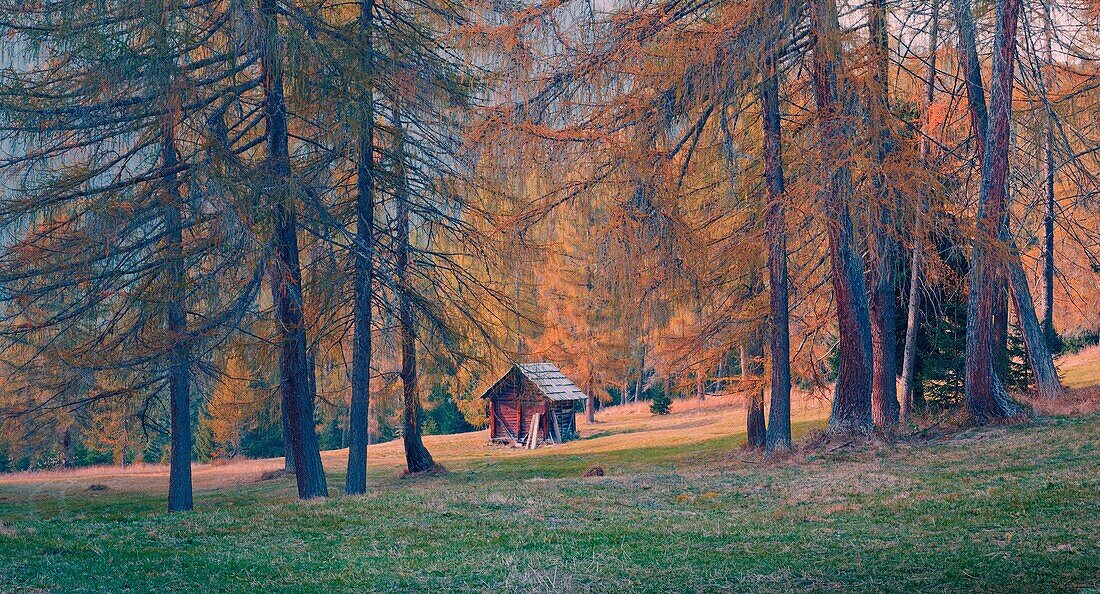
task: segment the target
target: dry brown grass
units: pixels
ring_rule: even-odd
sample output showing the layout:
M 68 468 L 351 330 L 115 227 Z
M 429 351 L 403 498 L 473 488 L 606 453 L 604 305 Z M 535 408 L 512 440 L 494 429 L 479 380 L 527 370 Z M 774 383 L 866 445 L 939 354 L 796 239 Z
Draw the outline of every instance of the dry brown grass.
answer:
M 1057 362 L 1057 367 L 1063 378 L 1064 385 L 1071 388 L 1079 388 L 1100 385 L 1100 345 L 1084 348 L 1079 352 L 1061 357 Z
M 1063 398 L 1056 400 L 1049 400 L 1034 398 L 1028 399 L 1028 402 L 1039 415 L 1077 416 L 1100 412 L 1100 386 L 1094 386 L 1067 389 Z
M 72 492 L 86 491 L 95 484 L 107 487 L 106 491 L 139 492 L 164 489 L 167 482 L 168 468 L 162 465 L 138 464 L 126 467 L 100 466 L 75 469 L 28 472 L 0 475 L 0 485 L 19 486 L 28 491 Z M 235 460 L 228 463 L 208 464 L 192 464 L 194 487 L 196 491 L 207 491 L 221 489 L 260 480 L 264 473 L 282 470 L 282 458 L 258 460 Z
M 742 432 L 745 426 L 743 397 L 733 394 L 711 396 L 704 400 L 675 400 L 669 415 L 659 416 L 650 413 L 647 402 L 603 408 L 596 416 L 596 423 L 590 426 L 580 414 L 577 419 L 582 440 L 530 450 L 489 445 L 487 431 L 441 436 L 424 436 L 424 442 L 436 460 L 445 467 L 462 468 L 478 462 L 506 457 L 517 458 L 605 452 L 697 443 Z M 162 491 L 167 483 L 168 469 L 162 465 L 139 464 L 126 467 L 101 466 L 76 469 L 17 473 L 0 476 L 0 485 L 16 487 L 25 492 L 85 492 L 91 484 L 103 484 L 111 492 L 141 492 Z M 265 476 L 275 476 L 284 467 L 282 458 L 240 459 L 191 466 L 195 492 L 212 491 L 262 481 Z M 370 445 L 368 456 L 370 465 L 397 477 L 404 466 L 404 452 L 400 440 Z M 828 402 L 822 399 L 820 392 L 812 394 L 796 391 L 792 396 L 792 418 L 795 422 L 822 419 L 828 415 Z M 323 465 L 328 472 L 345 472 L 347 462 L 347 449 L 322 451 Z
M 694 411 L 707 411 L 735 407 L 744 407 L 745 392 L 728 391 L 709 395 L 703 400 L 692 398 L 674 400 L 670 410 L 676 414 L 688 414 Z M 792 390 L 792 410 L 795 414 L 800 411 L 816 411 L 828 408 L 828 401 L 831 391 L 827 386 L 814 391 Z M 597 416 L 597 420 L 640 419 L 652 419 L 653 416 L 649 409 L 650 402 L 638 402 L 607 407 L 601 410 Z M 765 389 L 765 401 L 769 401 L 769 392 Z

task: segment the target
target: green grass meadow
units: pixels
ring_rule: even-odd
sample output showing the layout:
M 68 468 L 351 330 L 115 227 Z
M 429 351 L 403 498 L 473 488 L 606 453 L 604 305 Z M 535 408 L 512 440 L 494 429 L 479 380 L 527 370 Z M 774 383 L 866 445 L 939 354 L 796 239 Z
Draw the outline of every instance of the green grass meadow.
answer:
M 368 496 L 296 502 L 292 479 L 271 480 L 197 493 L 195 513 L 167 515 L 164 496 L 155 493 L 56 491 L 47 487 L 0 486 L 0 590 L 7 592 L 373 592 L 377 591 L 564 592 L 980 591 L 999 592 L 1100 592 L 1100 415 L 1040 420 L 1028 424 L 967 432 L 950 439 L 762 463 L 739 451 L 742 435 L 697 443 L 564 456 L 486 459 L 452 467 L 447 475 L 406 479 L 389 467 L 375 469 Z M 609 476 L 582 479 L 585 467 L 603 465 Z M 344 477 L 333 474 L 329 488 L 338 493 Z

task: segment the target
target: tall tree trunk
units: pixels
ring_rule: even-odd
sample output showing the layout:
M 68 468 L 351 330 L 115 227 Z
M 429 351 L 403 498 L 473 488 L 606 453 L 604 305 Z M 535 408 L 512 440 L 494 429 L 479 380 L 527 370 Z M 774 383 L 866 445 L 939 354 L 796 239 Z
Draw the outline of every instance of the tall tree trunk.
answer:
M 123 441 L 117 441 L 114 445 L 113 449 L 112 462 L 113 465 L 121 468 L 125 468 L 125 446 Z
M 1011 244 L 1008 217 L 1007 180 L 1017 23 L 1020 7 L 1019 0 L 997 0 L 996 21 L 989 113 L 984 135 L 978 143 L 982 156 L 982 181 L 978 217 L 979 234 L 975 244 L 973 261 L 982 260 L 981 266 L 975 265 L 971 272 L 971 298 L 968 307 L 967 401 L 968 409 L 976 422 L 983 423 L 1023 412 L 1021 408 L 1010 400 L 999 382 L 997 356 L 993 355 L 994 377 L 990 379 L 991 389 L 984 383 L 981 370 L 984 366 L 981 344 L 982 320 L 973 329 L 976 334 L 972 339 L 978 343 L 977 358 L 971 356 L 971 313 L 982 311 L 985 299 L 993 299 L 993 349 L 999 349 L 1007 332 L 1007 298 L 1011 294 L 1024 335 L 1030 365 L 1040 397 L 1055 398 L 1062 394 L 1047 340 L 1036 318 L 1033 301 L 1018 253 Z M 960 32 L 960 51 L 974 52 L 967 62 L 976 61 L 975 34 L 968 4 L 955 0 Z M 976 244 L 983 242 L 1004 252 L 1008 279 L 1001 276 L 991 282 L 993 297 L 987 297 L 985 283 L 979 282 L 997 266 L 987 261 L 992 255 Z M 984 112 L 984 101 L 979 105 L 971 98 L 972 121 L 980 121 Z M 988 228 L 990 220 L 999 221 L 994 242 Z M 976 388 L 972 397 L 970 385 Z M 975 267 L 983 276 L 975 275 Z M 968 81 L 973 77 L 967 72 Z
M 873 370 L 870 318 L 862 258 L 857 250 L 850 210 L 852 187 L 848 161 L 852 131 L 845 121 L 852 112 L 852 96 L 841 78 L 843 73 L 836 0 L 814 0 L 811 20 L 816 43 L 812 75 L 822 153 L 831 163 L 823 191 L 824 210 L 826 215 L 833 288 L 838 320 L 840 362 L 828 428 L 829 433 L 868 432 L 872 424 L 870 398 Z
M 295 197 L 289 155 L 286 107 L 283 87 L 282 40 L 278 27 L 278 9 L 276 0 L 259 0 L 262 32 L 260 58 L 266 126 L 266 153 L 265 171 L 274 203 L 274 236 L 275 260 L 271 272 L 272 291 L 280 337 L 280 389 L 293 450 L 299 498 L 327 497 L 327 484 L 321 460 L 310 398 L 309 373 L 302 299 L 302 284 L 298 242 Z
M 400 373 L 403 386 L 403 442 L 408 472 L 413 473 L 429 471 L 436 467 L 433 458 L 423 443 L 421 435 L 421 407 L 418 386 L 416 351 L 416 317 L 410 298 L 402 292 L 399 305 L 400 315 L 401 368 Z
M 61 460 L 61 466 L 65 468 L 73 466 L 75 459 L 75 452 L 73 451 L 72 426 L 68 425 L 62 433 L 60 446 Z
M 873 353 L 872 412 L 874 425 L 888 431 L 895 428 L 899 421 L 899 405 L 897 391 L 896 331 L 895 320 L 897 314 L 895 300 L 894 265 L 896 250 L 895 239 L 879 231 L 874 239 L 876 247 L 869 304 Z M 892 226 L 893 217 L 884 213 L 877 223 L 880 227 Z
M 989 119 L 981 70 L 981 62 L 976 49 L 976 30 L 970 6 L 970 0 L 952 0 L 956 23 L 959 33 L 958 54 L 967 92 L 968 108 L 977 161 L 984 168 Z M 992 317 L 991 344 L 990 348 L 993 368 L 998 374 L 998 379 L 1007 372 L 1008 296 L 1000 270 L 995 268 L 991 271 Z M 1002 212 L 1000 219 L 1002 227 L 1007 225 L 1007 212 Z
M 640 402 L 642 393 L 644 389 L 646 356 L 646 347 L 644 342 L 642 342 L 639 351 L 639 364 L 638 381 L 635 388 L 635 393 L 633 399 L 634 402 Z
M 899 415 L 901 421 L 907 421 L 912 413 L 916 384 L 915 378 L 916 368 L 917 335 L 920 324 L 920 293 L 921 265 L 920 258 L 924 234 L 923 213 L 916 213 L 917 221 L 915 225 L 914 240 L 910 261 L 910 275 L 908 291 L 908 302 L 907 321 L 902 368 L 902 392 Z M 939 20 L 940 0 L 933 0 L 930 28 L 928 68 L 925 81 L 921 115 L 923 129 L 919 146 L 920 160 L 923 167 L 930 170 L 930 116 L 932 103 L 934 102 L 939 42 Z M 925 211 L 929 205 L 924 203 Z
M 1044 219 L 1043 281 L 1044 291 L 1043 318 L 1042 323 L 1037 319 L 1026 275 L 1023 269 L 1019 252 L 1011 241 L 1011 236 L 1006 223 L 1001 230 L 1001 242 L 1011 245 L 1008 260 L 1008 278 L 1019 324 L 1024 335 L 1029 364 L 1035 380 L 1036 390 L 1040 398 L 1057 398 L 1064 394 L 1054 365 L 1051 351 L 1057 346 L 1058 338 L 1053 326 L 1054 240 L 1054 219 L 1056 206 L 1054 190 L 1055 174 L 1052 150 L 1053 136 L 1053 124 L 1048 110 L 1045 121 L 1043 156 L 1044 164 L 1046 200 Z M 1052 26 L 1048 8 L 1044 10 L 1047 20 L 1044 25 L 1046 63 L 1052 64 L 1051 30 Z
M 165 323 L 170 347 L 168 364 L 169 386 L 170 442 L 168 512 L 193 510 L 193 496 L 191 466 L 193 447 L 190 404 L 190 340 L 185 307 L 187 272 L 183 240 L 184 226 L 182 208 L 184 204 L 178 172 L 180 163 L 176 134 L 179 121 L 178 94 L 173 85 L 175 61 L 167 38 L 174 26 L 172 9 L 168 6 L 161 6 L 159 26 L 152 35 L 152 43 L 159 57 L 157 67 L 153 69 L 151 85 L 161 89 L 163 102 L 168 106 L 161 123 L 160 162 L 163 178 L 163 193 L 160 197 L 164 227 L 165 293 Z M 66 428 L 66 441 L 69 434 Z
M 706 373 L 703 366 L 703 361 L 700 359 L 695 371 L 695 389 L 697 401 L 706 401 L 706 392 L 705 387 Z M 696 316 L 697 323 L 701 323 L 702 320 L 701 309 L 697 307 Z M 668 381 L 665 382 L 667 392 Z
M 888 124 L 890 106 L 888 80 L 889 38 L 886 26 L 886 11 L 885 0 L 872 0 L 869 25 L 874 73 L 870 87 L 872 96 L 869 102 L 874 131 L 875 167 L 872 182 L 880 218 L 872 223 L 874 247 L 872 254 L 871 292 L 869 301 L 873 354 L 872 412 L 875 425 L 889 431 L 897 426 L 899 418 L 899 405 L 897 395 L 896 330 L 896 313 L 894 272 L 897 249 L 894 225 L 896 217 L 894 203 L 885 170 L 885 161 L 893 149 Z
M 1009 225 L 1008 177 L 1011 116 L 1016 23 L 1020 9 L 1019 0 L 1007 0 L 998 4 L 997 23 L 997 36 L 1003 35 L 1008 46 L 994 49 L 993 88 L 990 95 L 992 126 L 985 141 L 986 157 L 983 163 L 983 191 L 986 186 L 986 168 L 991 167 L 990 195 L 1000 203 L 1001 215 L 997 247 L 1003 252 L 1005 274 L 999 280 L 999 289 L 994 312 L 995 323 L 994 348 L 1001 357 L 994 362 L 1001 362 L 996 368 L 999 374 L 1007 374 L 1008 360 L 1007 349 L 1001 346 L 1007 343 L 1008 300 L 1011 295 L 1026 346 L 1029 365 L 1035 379 L 1037 392 L 1041 398 L 1058 398 L 1063 392 L 1053 362 L 1048 336 L 1044 333 L 1035 313 L 1034 303 L 1018 253 L 1012 240 Z M 991 155 L 995 147 L 998 152 Z
M 177 173 L 178 155 L 175 138 L 175 124 L 169 120 L 164 127 L 162 145 L 162 162 L 165 172 L 166 199 L 163 208 L 167 241 L 166 251 L 169 299 L 167 305 L 167 327 L 169 336 L 173 343 L 170 354 L 169 373 L 170 411 L 170 441 L 171 445 L 168 498 L 169 512 L 192 510 L 193 504 L 191 466 L 193 442 L 190 409 L 190 357 L 186 316 L 184 301 L 186 293 L 186 264 L 184 260 L 182 214 L 180 208 L 182 200 Z
M 407 174 L 405 168 L 404 130 L 400 108 L 395 105 L 393 111 L 395 131 L 394 146 L 397 189 L 395 193 L 396 227 L 396 263 L 395 270 L 399 313 L 401 366 L 400 374 L 403 387 L 403 440 L 408 472 L 413 473 L 431 471 L 435 466 L 434 460 L 423 443 L 421 433 L 421 405 L 419 397 L 416 352 L 417 322 L 411 290 L 411 280 L 408 273 L 411 247 L 410 230 L 410 211 Z
M 373 143 L 374 117 L 373 86 L 368 86 L 361 94 L 358 114 L 360 129 L 358 145 L 355 262 L 354 337 L 349 418 L 350 439 L 345 493 L 351 495 L 366 493 L 367 455 L 369 427 L 370 367 L 372 350 L 371 325 L 373 290 L 374 166 Z M 360 71 L 370 81 L 372 59 L 372 31 L 374 0 L 360 0 L 359 34 L 363 49 L 359 59 Z
M 1046 201 L 1044 219 L 1043 284 L 1043 295 L 1042 324 L 1048 347 L 1053 351 L 1059 348 L 1059 338 L 1053 323 L 1055 264 L 1055 220 L 1057 205 L 1055 194 L 1056 170 L 1053 153 L 1054 135 L 1054 124 L 1052 115 L 1047 107 L 1045 122 L 1043 157 L 1044 163 Z M 1050 7 L 1046 5 L 1043 9 L 1045 18 L 1044 25 L 1044 44 L 1045 62 L 1047 66 L 1053 66 L 1052 44 L 1053 24 L 1050 12 Z M 1044 81 L 1042 89 L 1048 88 Z
M 1024 336 L 1028 359 L 1034 378 L 1036 390 L 1040 398 L 1053 399 L 1062 396 L 1063 392 L 1046 338 L 1035 312 L 1026 274 L 1020 261 L 1020 256 L 1014 245 L 1011 245 L 1011 252 L 1008 262 L 1009 279 L 1011 283 L 1013 301 L 1016 307 L 1018 321 Z
M 970 275 L 966 341 L 965 388 L 967 409 L 975 423 L 983 424 L 1019 414 L 1023 410 L 1008 397 L 995 368 L 993 327 L 998 275 L 995 251 L 999 245 L 1006 204 L 1010 116 L 1019 0 L 997 0 L 989 112 L 983 143 L 978 143 L 982 156 L 982 174 L 977 216 L 977 233 L 973 243 Z M 976 73 L 975 32 L 967 0 L 954 0 L 960 35 L 960 50 L 967 53 L 959 58 L 966 66 L 964 71 L 970 96 L 971 118 L 978 129 L 985 103 L 974 96 L 980 87 L 980 74 Z
M 1048 120 L 1046 137 L 1044 143 L 1046 206 L 1044 216 L 1043 284 L 1043 295 L 1042 320 L 1043 332 L 1049 348 L 1056 349 L 1059 343 L 1058 335 L 1054 327 L 1053 316 L 1055 265 L 1055 219 L 1057 206 L 1054 189 L 1055 179 L 1055 170 L 1051 145 L 1053 140 L 1052 125 Z
M 766 447 L 767 433 L 765 422 L 765 410 L 763 390 L 763 386 L 758 380 L 764 373 L 762 355 L 763 344 L 760 330 L 756 329 L 751 333 L 745 350 L 742 368 L 744 373 L 753 377 L 749 378 L 754 384 L 748 397 L 746 405 L 747 416 L 746 420 L 747 434 L 747 444 L 750 449 L 762 449 Z
M 790 401 L 791 383 L 789 333 L 789 305 L 785 214 L 783 203 L 785 196 L 785 183 L 782 159 L 781 117 L 778 90 L 777 60 L 774 52 L 769 52 L 767 59 L 767 73 L 760 87 L 763 126 L 765 175 L 768 193 L 766 210 L 765 233 L 768 250 L 769 300 L 768 339 L 771 356 L 770 407 L 766 435 L 766 452 L 787 451 L 792 448 Z

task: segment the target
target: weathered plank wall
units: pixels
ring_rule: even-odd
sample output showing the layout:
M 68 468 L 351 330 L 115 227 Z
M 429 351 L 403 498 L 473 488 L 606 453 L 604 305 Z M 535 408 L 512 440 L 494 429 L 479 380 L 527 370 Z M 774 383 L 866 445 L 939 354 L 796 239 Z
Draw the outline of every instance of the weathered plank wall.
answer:
M 575 403 L 571 401 L 567 402 L 554 402 L 546 398 L 531 381 L 525 378 L 519 378 L 518 386 L 515 380 L 501 384 L 495 394 L 490 395 L 491 434 L 490 439 L 500 441 L 512 441 L 525 442 L 531 429 L 530 424 L 533 415 L 540 412 L 540 421 L 537 429 L 539 441 L 549 441 L 554 433 L 554 423 L 550 416 L 555 415 L 560 433 L 559 440 L 564 441 L 576 438 Z

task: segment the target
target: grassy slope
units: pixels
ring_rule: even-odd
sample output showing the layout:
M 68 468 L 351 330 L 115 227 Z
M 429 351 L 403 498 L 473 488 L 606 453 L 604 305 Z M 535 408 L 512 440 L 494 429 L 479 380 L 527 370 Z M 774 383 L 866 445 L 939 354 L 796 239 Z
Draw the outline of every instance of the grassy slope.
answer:
M 1100 385 L 1100 346 L 1091 346 L 1077 353 L 1063 357 L 1058 363 L 1058 367 L 1065 385 L 1072 388 L 1077 388 Z
M 429 439 L 429 446 L 452 472 L 445 476 L 399 479 L 400 450 L 396 443 L 371 447 L 371 494 L 362 497 L 298 503 L 290 480 L 256 481 L 258 474 L 278 461 L 196 467 L 197 512 L 183 515 L 164 514 L 163 469 L 99 470 L 0 478 L 0 591 L 115 592 L 138 591 L 401 591 L 437 589 L 504 592 L 581 591 L 969 590 L 1070 591 L 1100 587 L 1100 416 L 1040 420 L 1030 424 L 967 433 L 939 442 L 852 453 L 816 455 L 790 462 L 763 465 L 742 459 L 742 410 L 717 402 L 657 419 L 641 411 L 619 411 L 585 433 L 596 437 L 531 453 L 485 447 L 483 433 Z M 800 410 L 796 434 L 820 425 L 824 409 Z M 340 451 L 325 456 L 334 493 L 341 488 Z M 580 478 L 583 470 L 596 462 L 609 471 L 607 478 Z M 109 485 L 109 491 L 85 492 L 91 482 Z

